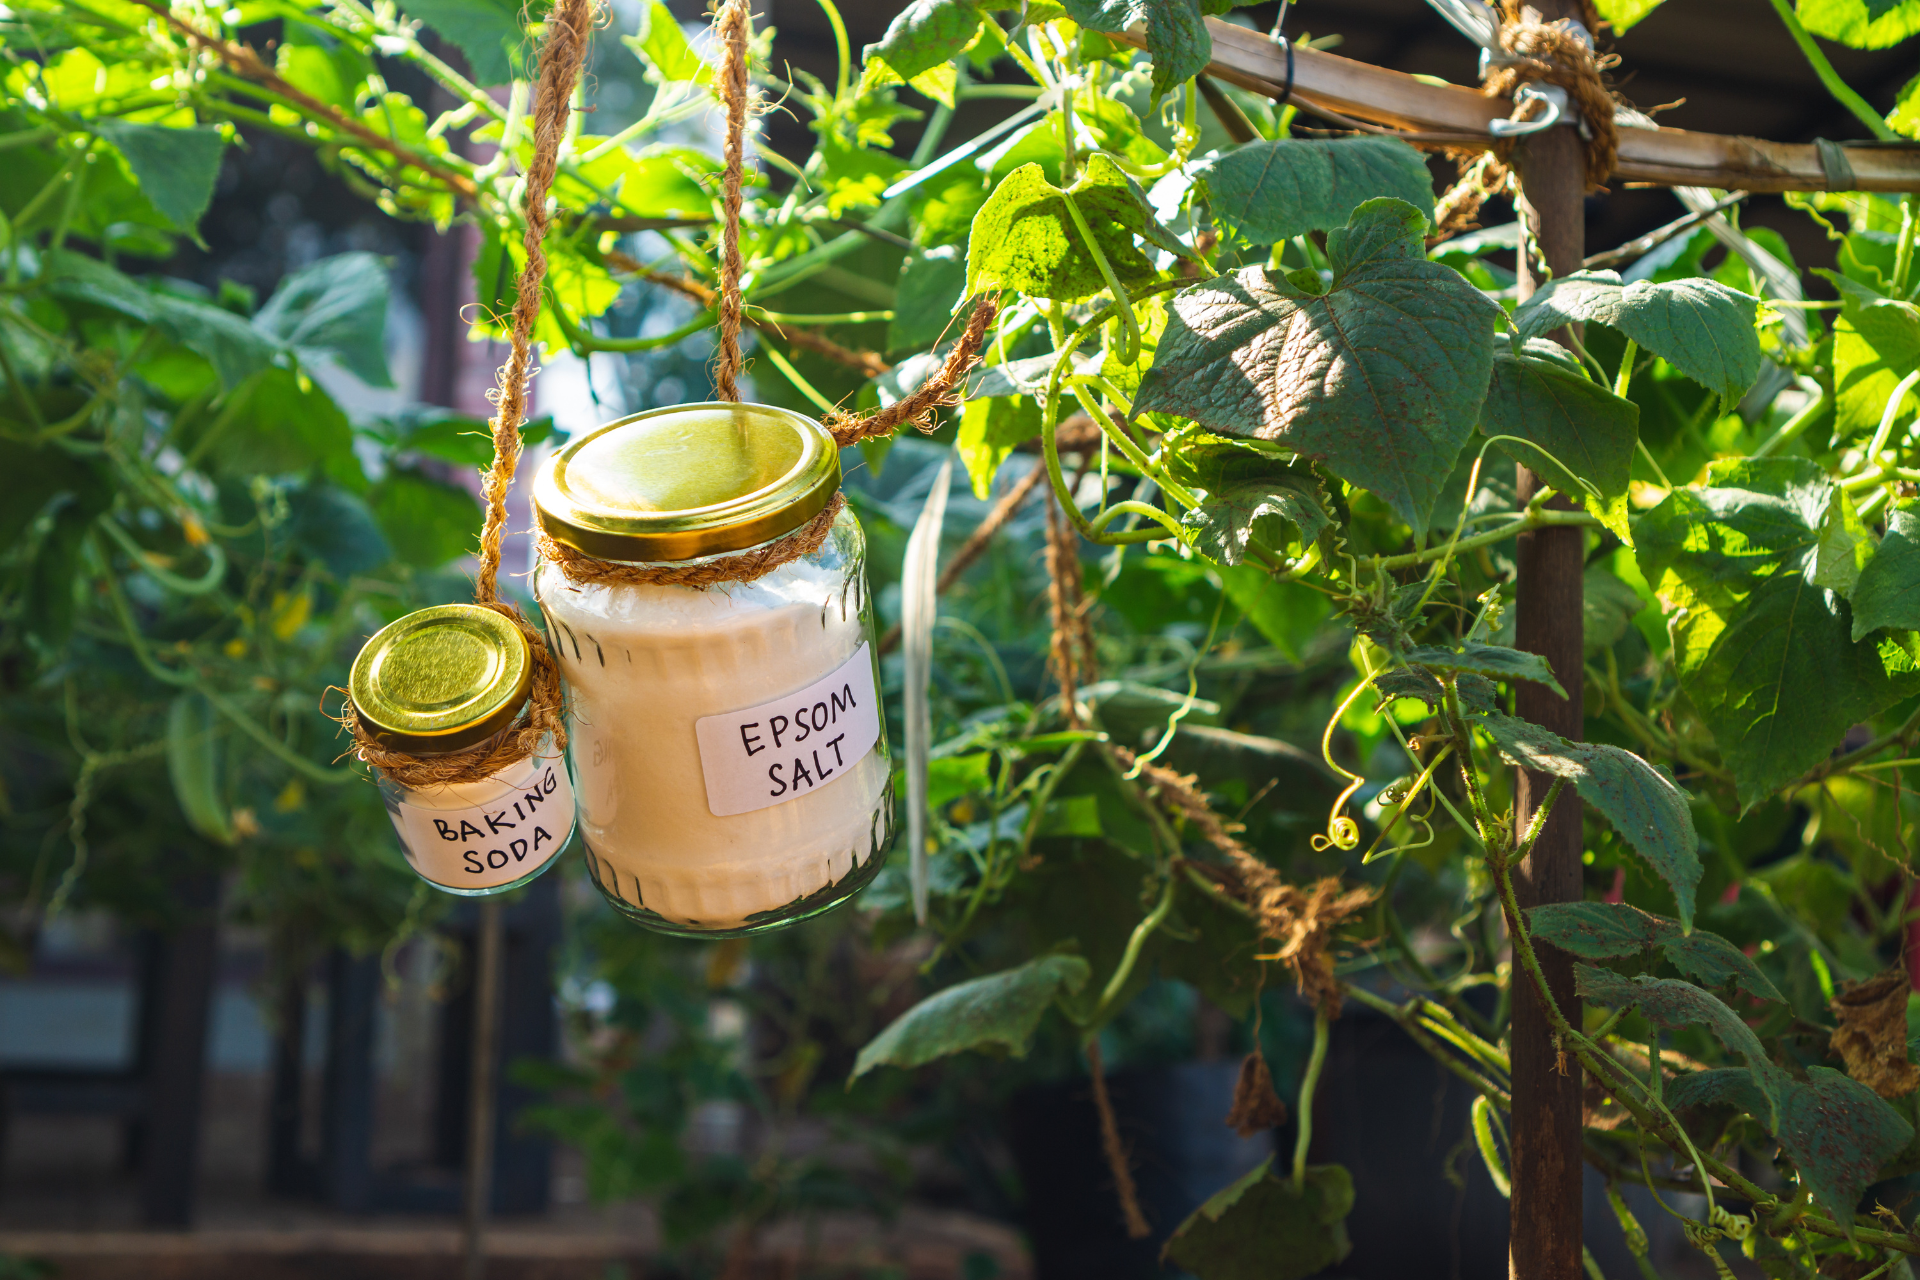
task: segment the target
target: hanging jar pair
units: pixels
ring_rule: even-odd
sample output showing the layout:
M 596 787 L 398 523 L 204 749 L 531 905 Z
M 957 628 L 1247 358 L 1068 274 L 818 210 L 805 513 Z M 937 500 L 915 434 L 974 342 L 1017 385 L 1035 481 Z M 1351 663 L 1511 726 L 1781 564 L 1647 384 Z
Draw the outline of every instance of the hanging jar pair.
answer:
M 592 880 L 617 909 L 656 931 L 707 937 L 757 932 L 816 915 L 853 895 L 876 875 L 892 837 L 894 804 L 862 530 L 841 499 L 838 448 L 820 423 L 777 407 L 713 402 L 644 412 L 598 428 L 566 446 L 538 473 L 532 497 L 545 542 L 533 586 L 569 698 L 567 775 L 545 751 L 473 790 L 407 788 L 381 774 L 381 786 L 410 862 L 430 882 L 459 894 L 506 892 L 552 864 L 545 840 L 538 866 L 516 858 L 519 814 L 500 810 L 529 779 L 574 811 Z M 509 621 L 474 605 L 411 614 L 372 639 L 356 664 L 353 694 L 363 724 L 413 752 L 469 747 L 513 720 L 527 697 L 508 638 L 527 644 Z M 497 620 L 483 660 L 474 639 L 487 617 Z

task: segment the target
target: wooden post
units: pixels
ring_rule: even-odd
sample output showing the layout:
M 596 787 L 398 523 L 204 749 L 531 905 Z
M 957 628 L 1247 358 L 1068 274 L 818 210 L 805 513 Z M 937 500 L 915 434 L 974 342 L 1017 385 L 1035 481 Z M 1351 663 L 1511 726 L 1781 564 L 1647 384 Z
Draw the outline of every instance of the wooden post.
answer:
M 484 1230 L 491 1204 L 499 1045 L 500 995 L 503 961 L 503 909 L 498 895 L 480 900 L 474 972 L 474 1009 L 468 1139 L 464 1197 L 465 1280 L 483 1280 L 486 1269 Z
M 1525 975 L 1515 972 L 1511 1048 L 1513 1098 L 1510 1269 L 1511 1280 L 1580 1280 L 1582 1273 L 1582 1090 L 1579 1063 L 1555 1047 L 1545 1011 Z M 1518 538 L 1516 644 L 1547 659 L 1569 697 L 1528 682 L 1517 683 L 1517 714 L 1574 741 L 1583 738 L 1583 529 L 1539 529 Z M 1514 152 L 1521 192 L 1517 208 L 1533 250 L 1556 278 L 1579 270 L 1584 256 L 1585 147 L 1575 128 L 1562 125 L 1528 136 Z M 1578 901 L 1582 896 L 1582 804 L 1570 789 L 1557 804 L 1530 856 L 1514 870 L 1516 896 L 1523 908 L 1547 902 Z M 1538 952 L 1557 1005 L 1570 1017 L 1579 1017 L 1570 956 L 1544 945 Z M 1523 770 L 1516 777 L 1515 831 L 1524 830 L 1553 779 Z M 1534 0 L 1547 20 L 1584 18 L 1579 0 Z M 1531 254 L 1522 249 L 1518 289 L 1523 299 L 1543 283 Z M 1521 503 L 1545 485 L 1525 466 L 1516 469 Z

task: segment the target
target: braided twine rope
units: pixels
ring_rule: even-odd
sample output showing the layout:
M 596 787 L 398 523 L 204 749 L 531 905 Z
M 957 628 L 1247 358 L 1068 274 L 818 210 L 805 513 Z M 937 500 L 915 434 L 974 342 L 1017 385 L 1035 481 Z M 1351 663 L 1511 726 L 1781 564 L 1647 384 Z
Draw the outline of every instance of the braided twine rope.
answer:
M 533 669 L 528 706 L 516 724 L 487 743 L 452 753 L 417 756 L 382 745 L 366 731 L 349 696 L 338 717 L 354 738 L 351 754 L 407 788 L 432 788 L 482 781 L 532 756 L 551 738 L 555 752 L 567 743 L 559 672 L 544 637 L 515 604 L 499 599 L 497 581 L 507 519 L 506 500 L 521 454 L 520 428 L 525 417 L 532 375 L 532 333 L 539 314 L 547 263 L 543 243 L 551 221 L 547 204 L 571 110 L 571 101 L 599 15 L 596 0 L 560 0 L 547 19 L 533 103 L 534 157 L 525 175 L 525 258 L 511 315 L 510 355 L 490 396 L 497 410 L 490 423 L 495 453 L 481 488 L 486 507 L 474 601 L 510 619 L 528 641 Z
M 754 91 L 747 76 L 751 23 L 748 0 L 725 0 L 712 25 L 723 59 L 716 81 L 725 105 L 726 137 L 724 153 L 722 246 L 718 294 L 719 343 L 714 372 L 715 397 L 726 402 L 739 402 L 737 380 L 745 367 L 739 343 L 744 305 L 740 287 L 743 264 L 738 247 L 746 120 L 755 112 Z M 782 538 L 736 554 L 683 563 L 633 563 L 602 560 L 568 546 L 541 531 L 538 536 L 541 556 L 574 585 L 658 585 L 703 588 L 730 582 L 752 582 L 794 560 L 815 553 L 825 542 L 846 501 L 837 492 L 826 508 L 806 524 Z M 907 426 L 930 431 L 935 410 L 957 403 L 957 389 L 979 360 L 998 308 L 995 298 L 984 295 L 976 301 L 961 336 L 937 370 L 920 387 L 885 408 L 865 416 L 829 411 L 823 422 L 839 448 L 891 434 Z

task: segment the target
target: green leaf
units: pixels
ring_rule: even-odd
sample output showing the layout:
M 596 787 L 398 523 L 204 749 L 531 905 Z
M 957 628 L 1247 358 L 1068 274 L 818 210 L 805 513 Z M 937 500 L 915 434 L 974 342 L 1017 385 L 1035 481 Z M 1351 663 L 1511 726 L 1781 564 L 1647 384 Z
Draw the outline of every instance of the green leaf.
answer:
M 1650 950 L 1668 937 L 1682 934 L 1680 924 L 1624 904 L 1583 901 L 1544 904 L 1525 911 L 1532 937 L 1581 958 L 1590 960 L 1626 958 Z
M 1205 68 L 1211 58 L 1211 38 L 1203 19 L 1203 6 L 1194 0 L 1063 0 L 1068 15 L 1077 25 L 1109 34 L 1122 34 L 1133 24 L 1145 21 L 1147 46 L 1153 67 L 1152 95 L 1156 101 L 1175 86 L 1191 79 Z
M 1815 1198 L 1849 1234 L 1862 1193 L 1882 1175 L 1882 1167 L 1912 1141 L 1914 1130 L 1910 1121 L 1866 1087 L 1837 1071 L 1821 1066 L 1808 1066 L 1806 1082 L 1795 1081 L 1770 1063 L 1749 1068 L 1721 1068 L 1680 1076 L 1667 1085 L 1666 1101 L 1672 1108 L 1731 1107 L 1756 1117 L 1782 1143 Z M 1778 1124 L 1768 1114 L 1777 1101 Z
M 1077 301 L 1104 290 L 1107 284 L 1071 216 L 1061 190 L 1048 181 L 1040 164 L 1025 164 L 1004 179 L 974 217 L 969 242 L 965 296 L 1006 288 L 1057 301 Z M 1107 155 L 1095 154 L 1069 191 L 1122 286 L 1153 278 L 1155 268 L 1134 242 L 1135 233 L 1165 239 L 1139 187 Z
M 1374 678 L 1374 686 L 1377 692 L 1390 699 L 1413 698 L 1426 703 L 1430 709 L 1437 711 L 1444 705 L 1445 690 L 1441 683 L 1427 668 L 1419 666 L 1389 668 Z M 1456 677 L 1455 690 L 1463 711 L 1488 711 L 1497 704 L 1498 689 L 1484 677 L 1468 672 L 1461 672 Z
M 1656 282 L 1642 279 L 1622 286 L 1620 275 L 1611 271 L 1581 271 L 1554 281 L 1535 294 L 1514 313 L 1522 337 L 1539 337 L 1570 323 L 1596 322 L 1608 325 L 1724 399 L 1737 400 L 1758 378 L 1763 360 L 1754 323 L 1759 300 L 1711 280 L 1692 278 Z
M 70 251 L 50 250 L 43 257 L 42 276 L 60 297 L 104 307 L 137 321 L 155 326 L 167 336 L 209 359 L 224 386 L 230 389 L 274 363 L 280 347 L 241 318 L 212 304 L 153 291 L 101 262 Z
M 1916 76 L 1905 84 L 1899 92 L 1894 109 L 1886 118 L 1887 124 L 1895 131 L 1909 138 L 1920 137 L 1920 76 Z
M 404 9 L 409 16 L 421 20 L 459 48 L 465 56 L 474 83 L 482 88 L 507 84 L 518 75 L 524 75 L 529 71 L 524 32 L 520 22 L 521 5 L 511 0 L 409 0 Z
M 1908 630 L 1920 629 L 1920 504 L 1903 502 L 1889 514 L 1887 533 L 1860 572 L 1852 598 L 1853 619 L 1852 638 L 1857 642 L 1880 627 Z
M 1581 796 L 1652 866 L 1673 891 L 1682 928 L 1691 928 L 1697 886 L 1704 872 L 1698 857 L 1698 841 L 1686 795 L 1670 775 L 1622 748 L 1601 744 L 1571 742 L 1536 724 L 1492 712 L 1479 721 L 1507 756 L 1520 766 L 1571 780 Z
M 1546 686 L 1563 698 L 1568 696 L 1555 677 L 1546 659 L 1540 655 L 1505 647 L 1469 642 L 1456 649 L 1442 646 L 1417 646 L 1406 652 L 1407 661 L 1431 668 L 1473 673 L 1497 680 L 1525 680 Z
M 895 16 L 879 42 L 865 46 L 863 56 L 871 73 L 873 62 L 880 61 L 899 81 L 910 81 L 958 56 L 973 40 L 981 27 L 982 11 L 969 0 L 913 0 Z
M 57 500 L 51 523 L 28 568 L 26 587 L 19 612 L 25 630 L 34 637 L 46 658 L 56 657 L 70 639 L 77 607 L 76 594 L 90 579 L 83 570 L 82 553 L 97 519 L 113 506 L 113 491 L 105 486 L 85 486 Z
M 903 260 L 895 291 L 893 320 L 888 327 L 887 346 L 891 350 L 929 350 L 954 324 L 954 314 L 963 296 L 966 280 L 966 260 L 957 246 L 947 245 L 913 252 Z
M 221 130 L 211 126 L 180 128 L 101 119 L 93 124 L 94 129 L 118 148 L 148 199 L 156 209 L 180 230 L 193 234 L 209 204 L 219 172 L 226 141 Z
M 1018 445 L 1039 435 L 1042 427 L 1042 413 L 1037 403 L 1026 396 L 971 399 L 964 407 L 955 445 L 971 479 L 974 495 L 984 501 L 989 495 L 993 479 L 1002 463 Z
M 1356 137 L 1333 140 L 1287 140 L 1246 142 L 1202 163 L 1197 172 L 1211 199 L 1215 216 L 1251 243 L 1272 244 L 1309 231 L 1323 231 L 1346 226 L 1355 208 L 1368 199 L 1386 195 L 1402 199 L 1430 218 L 1433 210 L 1432 179 L 1422 154 L 1396 138 Z
M 860 1051 L 851 1078 L 856 1078 L 879 1065 L 913 1068 L 944 1056 L 998 1044 L 1015 1057 L 1023 1057 L 1040 1017 L 1058 996 L 1080 991 L 1092 972 L 1086 960 L 1070 955 L 1046 955 L 1013 969 L 954 985 L 916 1004 Z
M 1218 576 L 1229 599 L 1268 643 L 1292 661 L 1300 661 L 1316 638 L 1322 635 L 1334 608 L 1325 594 L 1297 582 L 1276 581 L 1267 571 L 1254 565 L 1219 567 Z
M 1618 36 L 1623 34 L 1658 8 L 1664 0 L 1598 0 L 1596 5 L 1600 17 L 1609 24 L 1613 35 Z
M 1662 948 L 1669 961 L 1682 972 L 1708 987 L 1737 986 L 1756 998 L 1781 1002 L 1785 998 L 1774 985 L 1742 951 L 1720 935 L 1702 930 L 1696 930 L 1690 934 L 1666 939 Z
M 1833 272 L 1817 271 L 1835 286 L 1844 305 L 1833 330 L 1833 369 L 1835 384 L 1835 439 L 1844 440 L 1875 431 L 1900 379 L 1920 364 L 1920 309 L 1903 300 L 1889 298 L 1865 283 Z M 1920 400 L 1911 389 L 1902 395 L 1901 413 L 1909 412 Z
M 1581 997 L 1616 1008 L 1634 1007 L 1650 1021 L 1665 1029 L 1696 1028 L 1710 1031 L 1728 1051 L 1745 1059 L 1759 1085 L 1777 1104 L 1783 1084 L 1789 1079 L 1769 1058 L 1753 1030 L 1734 1011 L 1714 995 L 1686 981 L 1641 976 L 1629 978 L 1592 965 L 1575 964 L 1576 990 Z
M 277 368 L 266 371 L 237 393 L 247 399 L 207 448 L 203 465 L 218 475 L 249 481 L 252 476 L 306 473 L 317 468 L 350 488 L 364 488 L 364 478 L 353 450 L 353 428 L 342 411 L 316 383 L 302 379 L 289 370 Z M 197 433 L 185 443 L 191 448 L 200 442 Z
M 332 484 L 322 482 L 307 486 L 289 495 L 290 520 L 287 527 L 297 547 L 341 580 L 382 566 L 392 555 L 370 509 L 358 496 Z
M 927 804 L 930 810 L 937 809 L 963 796 L 987 790 L 991 787 L 990 765 L 993 759 L 993 752 L 982 751 L 957 756 L 935 757 L 929 760 Z
M 1816 1199 L 1851 1236 L 1854 1214 L 1867 1187 L 1875 1180 L 1882 1165 L 1914 1139 L 1914 1127 L 1867 1087 L 1837 1071 L 1821 1066 L 1808 1066 L 1806 1082 L 1789 1082 L 1782 1091 L 1778 1137 L 1793 1159 Z
M 579 167 L 579 182 L 563 171 L 556 180 L 556 197 L 589 206 L 606 198 L 586 183 L 615 194 L 617 211 L 639 218 L 700 218 L 709 216 L 714 205 L 702 178 L 711 179 L 720 167 L 711 156 L 690 147 L 660 145 L 633 151 L 618 145 Z M 608 140 L 585 133 L 576 139 L 576 147 L 584 152 Z
M 1798 0 L 1796 13 L 1810 33 L 1856 48 L 1877 49 L 1895 45 L 1920 32 L 1920 4 L 1912 0 Z
M 1526 914 L 1534 937 L 1584 959 L 1621 959 L 1658 947 L 1670 962 L 1689 976 L 1709 987 L 1736 985 L 1757 998 L 1781 1002 L 1784 997 L 1746 955 L 1721 936 L 1700 929 L 1687 934 L 1680 922 L 1652 915 L 1626 904 L 1580 902 L 1548 904 L 1530 909 Z
M 68 453 L 54 444 L 34 445 L 0 437 L 0 546 L 12 548 L 54 497 L 72 494 L 83 507 L 98 512 L 112 507 L 115 484 L 104 460 L 90 461 Z
M 302 23 L 288 21 L 285 25 L 286 38 L 276 53 L 276 71 L 284 80 L 328 105 L 352 109 L 373 70 L 372 61 L 358 49 L 342 41 L 325 45 L 312 42 L 316 33 Z
M 711 84 L 714 71 L 692 47 L 678 22 L 665 4 L 653 0 L 642 11 L 640 31 L 636 34 L 622 37 L 622 41 L 661 82 Z
M 1658 947 L 1681 972 L 1710 987 L 1736 985 L 1756 998 L 1781 1002 L 1785 998 L 1743 952 L 1719 935 L 1702 930 L 1686 933 L 1680 922 L 1655 916 L 1625 904 L 1581 902 L 1542 905 L 1527 912 L 1534 938 L 1586 959 L 1621 959 Z
M 1342 1261 L 1352 1249 L 1344 1222 L 1353 1205 L 1353 1182 L 1347 1170 L 1339 1165 L 1308 1166 L 1302 1189 L 1295 1191 L 1291 1179 L 1274 1175 L 1271 1158 L 1206 1201 L 1167 1239 L 1162 1259 L 1208 1280 L 1302 1280 Z
M 1283 549 L 1295 541 L 1308 545 L 1332 524 L 1320 482 L 1308 465 L 1294 463 L 1242 443 L 1215 437 L 1189 437 L 1183 442 L 1173 469 L 1181 482 L 1205 491 L 1201 505 L 1184 513 L 1182 524 L 1189 530 L 1195 549 L 1221 564 L 1236 565 L 1246 560 L 1250 541 L 1256 537 L 1271 549 Z
M 1851 601 L 1863 570 L 1875 553 L 1875 542 L 1871 532 L 1860 518 L 1851 497 L 1843 490 L 1836 490 L 1820 522 L 1811 581 L 1816 585 L 1830 589 Z M 1859 640 L 1861 633 L 1856 620 L 1854 638 Z
M 1451 269 L 1425 260 L 1425 217 L 1405 202 L 1384 198 L 1362 203 L 1346 227 L 1327 234 L 1333 276 L 1331 286 L 1254 267 L 1198 284 L 1174 297 L 1171 317 L 1133 408 L 1175 413 L 1222 433 L 1269 439 L 1325 464 L 1341 478 L 1374 491 L 1418 532 L 1424 532 L 1445 480 L 1473 425 L 1491 375 L 1493 331 L 1501 316 L 1498 307 Z
M 1488 395 L 1480 410 L 1479 427 L 1484 435 L 1517 437 L 1539 447 L 1533 448 L 1503 440 L 1495 446 L 1518 462 L 1544 475 L 1555 489 L 1579 499 L 1609 529 L 1631 546 L 1627 496 L 1631 464 L 1638 435 L 1639 407 L 1591 381 L 1559 345 L 1542 339 L 1524 339 L 1517 345 L 1498 334 Z
M 323 259 L 285 279 L 252 320 L 256 328 L 295 350 L 306 363 L 330 358 L 372 388 L 393 387 L 384 349 L 389 281 L 384 263 L 372 253 L 354 252 Z
M 1825 758 L 1851 728 L 1920 688 L 1907 657 L 1853 641 L 1849 606 L 1837 594 L 1812 583 L 1822 523 L 1835 489 L 1819 467 L 1805 459 L 1726 460 L 1712 465 L 1704 488 L 1675 491 L 1638 521 L 1638 566 L 1668 606 L 1668 623 L 1682 687 L 1708 727 L 1734 776 L 1739 799 L 1748 809 Z
M 436 479 L 412 469 L 396 468 L 370 490 L 367 501 L 379 528 L 398 559 L 421 568 L 436 568 L 474 550 L 475 534 L 483 517 L 479 503 L 468 490 Z
M 1766 1121 L 1770 1111 L 1769 1101 L 1754 1079 L 1752 1072 L 1744 1067 L 1710 1069 L 1680 1076 L 1666 1083 L 1665 1101 L 1674 1110 L 1698 1107 L 1729 1107 Z

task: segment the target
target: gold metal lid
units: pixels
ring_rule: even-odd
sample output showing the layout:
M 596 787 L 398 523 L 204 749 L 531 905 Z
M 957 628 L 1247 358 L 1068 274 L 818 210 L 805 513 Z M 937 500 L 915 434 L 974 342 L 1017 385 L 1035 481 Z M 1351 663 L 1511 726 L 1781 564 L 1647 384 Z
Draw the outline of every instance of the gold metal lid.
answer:
M 527 701 L 532 669 L 529 642 L 510 620 L 493 610 L 470 604 L 450 604 L 415 611 L 386 626 L 366 642 L 351 668 L 350 692 L 363 728 L 383 745 L 413 752 L 446 753 L 480 742 L 510 725 Z
M 555 540 L 597 558 L 624 561 L 677 561 L 741 550 L 775 539 L 804 525 L 826 508 L 841 481 L 838 448 L 820 423 L 785 409 L 758 404 L 700 403 L 645 411 L 602 426 L 569 443 L 545 464 L 534 482 L 533 501 L 542 527 Z

